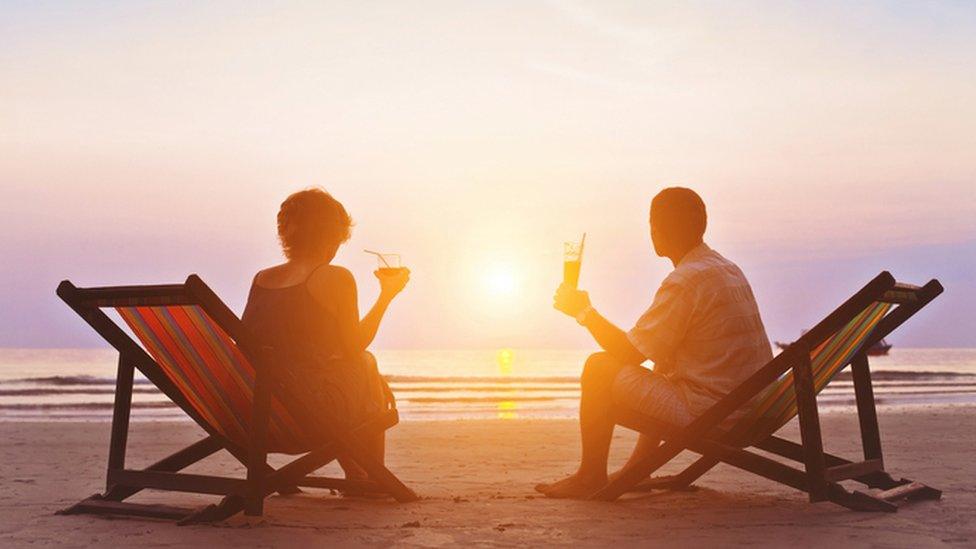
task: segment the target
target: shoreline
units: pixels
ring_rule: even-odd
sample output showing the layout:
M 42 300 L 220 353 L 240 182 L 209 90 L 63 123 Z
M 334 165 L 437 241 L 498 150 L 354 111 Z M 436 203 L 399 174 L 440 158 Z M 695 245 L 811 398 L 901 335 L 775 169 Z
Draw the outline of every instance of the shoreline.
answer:
M 515 350 L 513 363 L 498 364 L 495 350 L 478 349 L 454 352 L 377 350 L 382 370 L 397 397 L 403 422 L 508 418 L 527 419 L 572 419 L 578 411 L 580 366 L 587 353 L 576 350 Z M 51 421 L 111 421 L 117 358 L 111 349 L 83 350 L 45 350 L 15 351 L 0 348 L 0 422 Z M 957 404 L 976 405 L 976 349 L 932 350 L 906 348 L 893 350 L 891 356 L 872 361 L 872 375 L 875 400 L 883 410 L 907 406 Z M 152 385 L 137 375 L 133 392 L 133 422 L 181 419 L 182 412 Z M 848 372 L 842 372 L 817 397 L 824 414 L 854 410 L 853 389 Z
M 498 417 L 462 417 L 442 416 L 418 417 L 410 414 L 404 415 L 401 410 L 400 423 L 423 423 L 468 422 L 556 422 L 565 421 L 576 422 L 579 418 L 575 415 L 537 415 Z M 879 414 L 912 413 L 943 409 L 953 410 L 964 409 L 976 409 L 976 402 L 928 402 L 908 404 L 887 404 L 878 401 L 875 406 Z M 0 424 L 70 424 L 74 423 L 91 424 L 110 424 L 112 419 L 110 412 L 101 417 L 60 417 L 56 418 L 0 416 Z M 192 420 L 175 405 L 166 408 L 183 417 L 179 418 L 169 417 L 158 418 L 139 414 L 136 408 L 130 418 L 130 423 L 149 424 L 163 424 L 172 423 L 178 425 L 193 424 Z M 854 415 L 857 411 L 853 395 L 850 404 L 821 404 L 818 410 L 820 416 L 835 415 Z
M 411 504 L 338 498 L 323 491 L 268 499 L 264 520 L 248 522 L 240 515 L 220 524 L 183 527 L 160 521 L 53 515 L 55 511 L 102 489 L 110 425 L 106 422 L 1 422 L 0 477 L 9 495 L 0 502 L 0 545 L 12 547 L 108 544 L 169 547 L 206 543 L 216 548 L 249 545 L 297 546 L 310 544 L 438 546 L 442 545 L 651 544 L 722 547 L 733 544 L 895 546 L 969 545 L 976 539 L 976 483 L 971 455 L 976 443 L 976 416 L 969 407 L 937 406 L 879 412 L 888 471 L 945 490 L 943 501 L 914 503 L 893 514 L 856 513 L 829 503 L 809 504 L 804 494 L 722 465 L 698 481 L 693 492 L 655 492 L 612 503 L 548 500 L 533 492 L 532 485 L 570 473 L 578 458 L 578 435 L 574 419 L 405 421 L 389 432 L 388 466 L 425 498 Z M 133 424 L 127 466 L 140 467 L 202 436 L 197 428 L 184 421 L 148 421 Z M 825 446 L 830 452 L 854 458 L 861 456 L 856 416 L 831 412 L 822 417 Z M 189 494 L 156 492 L 137 496 L 137 501 L 189 505 L 215 502 L 216 498 Z M 242 467 L 220 454 L 192 470 L 234 476 L 242 473 Z M 629 430 L 617 429 L 611 463 L 621 463 L 636 437 Z M 784 429 L 784 436 L 797 439 L 795 424 Z M 688 464 L 693 456 L 682 455 L 675 465 Z M 335 476 L 334 464 L 322 471 Z

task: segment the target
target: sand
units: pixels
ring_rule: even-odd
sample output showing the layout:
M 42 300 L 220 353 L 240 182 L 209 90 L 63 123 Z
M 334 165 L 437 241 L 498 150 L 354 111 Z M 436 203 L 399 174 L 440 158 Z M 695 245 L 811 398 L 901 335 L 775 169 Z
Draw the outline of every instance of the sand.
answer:
M 55 511 L 102 489 L 109 425 L 101 423 L 0 423 L 0 487 L 0 546 L 208 547 L 281 547 L 335 544 L 428 546 L 459 545 L 665 545 L 696 546 L 766 545 L 783 546 L 976 546 L 976 483 L 972 456 L 976 446 L 976 407 L 883 410 L 881 418 L 888 470 L 945 490 L 943 501 L 914 503 L 893 514 L 856 513 L 829 503 L 809 504 L 803 494 L 723 465 L 700 480 L 693 492 L 657 492 L 612 503 L 547 500 L 533 493 L 532 484 L 572 471 L 579 454 L 575 423 L 567 420 L 524 420 L 405 422 L 390 432 L 389 466 L 425 498 L 413 504 L 345 499 L 320 491 L 268 499 L 264 520 L 250 523 L 240 515 L 220 524 L 180 527 L 168 522 L 141 519 L 54 515 Z M 142 465 L 202 436 L 191 423 L 136 423 L 130 438 L 129 467 Z M 858 454 L 856 416 L 838 412 L 823 415 L 827 450 L 857 458 Z M 186 505 L 213 501 L 212 497 L 158 492 L 137 496 L 137 500 Z M 194 470 L 225 474 L 241 472 L 231 460 L 219 455 Z M 635 437 L 620 429 L 613 459 L 621 460 Z

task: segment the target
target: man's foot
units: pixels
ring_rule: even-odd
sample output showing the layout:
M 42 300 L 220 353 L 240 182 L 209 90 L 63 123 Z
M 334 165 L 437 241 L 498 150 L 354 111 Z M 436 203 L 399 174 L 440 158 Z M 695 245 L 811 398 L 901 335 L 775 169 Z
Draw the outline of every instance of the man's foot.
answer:
M 607 481 L 606 477 L 592 478 L 582 476 L 577 473 L 554 483 L 548 484 L 540 484 L 536 486 L 536 490 L 551 498 L 564 499 L 585 499 L 592 495 L 605 485 Z
M 624 466 L 608 475 L 608 483 L 612 482 L 618 478 L 624 473 L 627 468 L 627 465 Z M 639 481 L 642 483 L 652 479 L 652 476 L 648 476 L 643 480 Z

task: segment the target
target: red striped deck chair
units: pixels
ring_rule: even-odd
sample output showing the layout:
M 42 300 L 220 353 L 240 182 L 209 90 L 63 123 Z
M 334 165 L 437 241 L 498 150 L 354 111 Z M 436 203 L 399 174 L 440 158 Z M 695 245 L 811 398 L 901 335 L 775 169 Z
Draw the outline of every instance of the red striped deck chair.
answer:
M 362 439 L 391 427 L 399 420 L 394 406 L 352 428 L 316 412 L 314 394 L 296 394 L 295 384 L 284 384 L 280 376 L 287 375 L 287 368 L 275 368 L 275 350 L 256 347 L 240 320 L 196 275 L 190 275 L 183 284 L 82 288 L 64 280 L 56 293 L 119 353 L 113 416 L 105 492 L 87 498 L 61 513 L 125 514 L 178 520 L 181 524 L 222 520 L 242 511 L 249 515 L 262 515 L 264 499 L 274 493 L 295 493 L 302 487 L 357 490 L 389 494 L 402 503 L 418 497 L 380 463 L 364 452 Z M 206 432 L 207 437 L 139 471 L 124 466 L 135 370 L 141 373 Z M 219 503 L 198 510 L 123 501 L 144 489 L 192 492 L 224 496 Z M 224 449 L 246 467 L 246 479 L 183 473 L 179 471 Z M 313 472 L 334 460 L 338 455 L 348 456 L 369 472 L 369 482 L 311 476 Z M 268 452 L 301 456 L 276 470 L 267 462 Z M 105 311 L 115 310 L 123 322 L 116 323 Z
M 899 501 L 941 498 L 941 491 L 907 479 L 894 477 L 885 471 L 867 351 L 875 343 L 885 337 L 942 292 L 943 288 L 936 279 L 921 287 L 897 283 L 889 273 L 883 272 L 751 377 L 684 428 L 667 425 L 622 406 L 614 407 L 615 423 L 631 429 L 662 437 L 663 443 L 635 467 L 629 468 L 593 496 L 596 500 L 613 500 L 628 492 L 656 489 L 684 489 L 721 462 L 806 492 L 811 502 L 830 501 L 854 510 L 895 512 Z M 852 461 L 824 452 L 816 400 L 818 393 L 849 364 L 851 368 L 864 457 L 862 461 Z M 674 476 L 647 477 L 686 449 L 701 456 L 689 466 Z M 795 416 L 799 416 L 800 444 L 774 435 Z M 844 480 L 861 483 L 871 490 L 850 490 L 841 484 Z M 773 459 L 748 448 L 753 447 L 785 459 Z M 802 464 L 802 469 L 789 465 L 790 461 Z M 742 408 L 746 412 L 733 415 Z

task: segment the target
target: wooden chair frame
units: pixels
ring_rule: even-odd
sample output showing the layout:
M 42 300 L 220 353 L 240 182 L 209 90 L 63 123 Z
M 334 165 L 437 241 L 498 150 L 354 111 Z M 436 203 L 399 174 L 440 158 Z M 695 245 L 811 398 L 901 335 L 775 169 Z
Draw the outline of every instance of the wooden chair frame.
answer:
M 865 350 L 889 334 L 941 293 L 944 289 L 936 279 L 921 287 L 900 284 L 887 272 L 882 272 L 792 345 L 683 429 L 654 420 L 623 406 L 615 406 L 615 423 L 634 430 L 662 437 L 663 444 L 635 466 L 630 468 L 594 495 L 594 499 L 611 501 L 630 491 L 686 488 L 720 462 L 725 463 L 808 493 L 811 502 L 830 501 L 853 510 L 896 512 L 898 500 L 940 499 L 941 491 L 908 479 L 892 477 L 885 469 L 868 359 Z M 824 451 L 812 374 L 810 353 L 876 300 L 896 305 L 878 324 L 849 362 L 854 386 L 864 460 L 850 461 Z M 719 428 L 723 421 L 789 370 L 793 373 L 801 442 L 797 443 L 775 436 L 778 425 L 772 425 L 756 437 L 756 422 L 747 415 L 727 429 Z M 684 450 L 689 450 L 702 456 L 675 476 L 646 478 Z M 849 491 L 839 482 L 852 480 L 882 492 Z M 801 470 L 748 449 L 752 447 L 801 464 Z
M 361 441 L 364 437 L 385 431 L 398 423 L 397 409 L 391 408 L 353 429 L 343 429 L 324 419 L 311 420 L 317 433 L 323 433 L 322 444 L 278 469 L 267 464 L 267 440 L 272 396 L 293 405 L 301 405 L 294 395 L 282 394 L 281 388 L 274 383 L 273 350 L 257 346 L 239 319 L 197 275 L 190 275 L 183 284 L 78 288 L 65 279 L 59 286 L 56 293 L 119 353 L 105 493 L 94 495 L 60 512 L 64 514 L 84 513 L 129 515 L 177 520 L 179 524 L 220 521 L 242 511 L 251 516 L 262 516 L 264 499 L 274 493 L 296 493 L 303 487 L 362 490 L 389 494 L 400 502 L 414 501 L 419 497 L 382 464 L 368 455 Z M 157 362 L 101 309 L 106 306 L 197 305 L 234 340 L 255 370 L 251 423 L 246 448 L 228 439 L 199 415 Z M 125 463 L 134 374 L 137 369 L 206 432 L 206 437 L 140 470 L 126 469 Z M 224 496 L 220 503 L 199 509 L 139 504 L 123 501 L 144 489 L 189 492 Z M 224 449 L 246 467 L 246 479 L 182 473 L 183 469 L 208 457 Z M 370 474 L 369 482 L 311 476 L 313 472 L 334 460 L 340 454 L 352 458 Z

